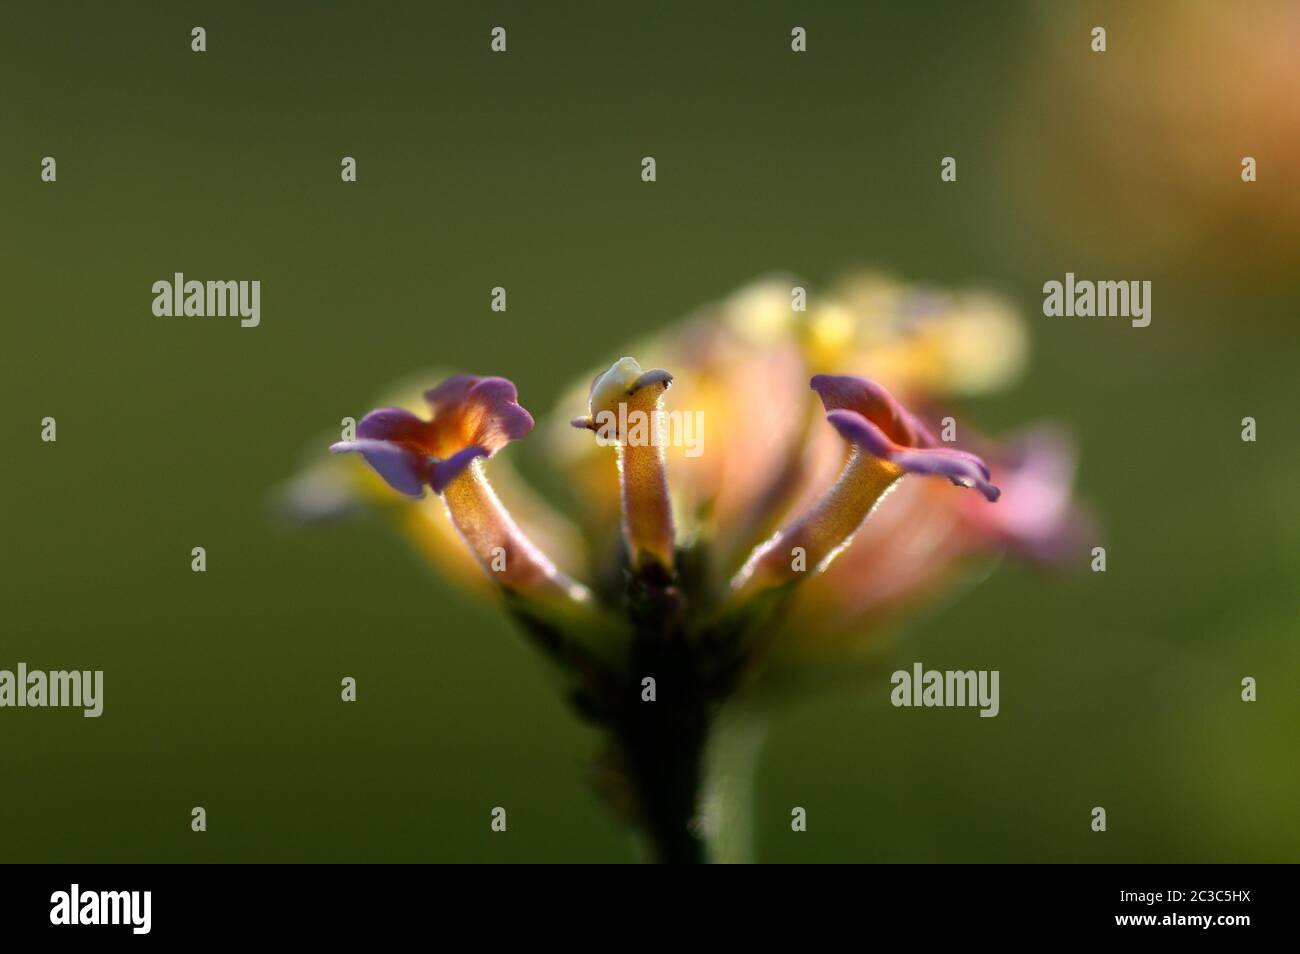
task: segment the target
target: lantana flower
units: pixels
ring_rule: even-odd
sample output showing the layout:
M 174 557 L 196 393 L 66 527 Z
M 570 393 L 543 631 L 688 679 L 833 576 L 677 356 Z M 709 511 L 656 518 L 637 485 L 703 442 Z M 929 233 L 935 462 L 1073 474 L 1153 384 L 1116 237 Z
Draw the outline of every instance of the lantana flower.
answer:
M 1088 522 L 1071 500 L 1073 449 L 1057 432 L 1039 427 L 1002 445 L 959 423 L 962 442 L 936 438 L 937 408 L 954 397 L 999 386 L 1014 376 L 1025 354 L 1015 313 L 990 296 L 918 291 L 878 277 L 859 277 L 800 311 L 793 307 L 791 281 L 762 281 L 635 350 L 666 370 L 624 356 L 565 396 L 549 431 L 548 459 L 559 461 L 582 498 L 575 525 L 522 486 L 500 451 L 531 433 L 534 420 L 507 379 L 455 374 L 424 393 L 427 415 L 397 405 L 370 412 L 334 453 L 359 456 L 368 468 L 319 463 L 293 484 L 286 502 L 299 515 L 322 516 L 360 499 L 380 503 L 436 566 L 462 577 L 470 560 L 538 647 L 569 674 L 576 711 L 605 732 L 598 789 L 643 834 L 648 856 L 664 861 L 745 860 L 748 856 L 749 778 L 763 723 L 779 702 L 851 673 L 914 604 L 952 585 L 965 567 L 1004 552 L 1037 562 L 1069 562 L 1086 538 Z M 708 426 L 688 447 L 665 431 L 666 406 Z M 489 470 L 508 492 L 497 495 Z
M 997 500 L 1001 492 L 989 482 L 990 473 L 986 464 L 973 454 L 940 446 L 927 429 L 880 385 L 861 377 L 817 375 L 810 382 L 826 409 L 826 419 L 849 444 L 849 457 L 837 481 L 814 505 L 756 550 L 731 584 L 738 598 L 757 590 L 794 581 L 811 566 L 819 574 L 852 539 L 869 514 L 905 473 L 946 476 L 956 485 L 977 488 L 990 503 Z
M 448 515 L 473 556 L 485 570 L 495 573 L 503 589 L 539 595 L 551 590 L 575 600 L 586 600 L 587 591 L 560 572 L 518 527 L 488 483 L 481 463 L 513 440 L 527 435 L 535 425 L 532 416 L 518 404 L 515 386 L 504 378 L 458 375 L 449 378 L 424 393 L 432 413 L 427 420 L 401 408 L 384 408 L 370 412 L 358 423 L 356 440 L 336 442 L 329 449 L 335 453 L 358 453 L 395 491 L 417 499 L 423 496 L 427 487 L 444 498 Z

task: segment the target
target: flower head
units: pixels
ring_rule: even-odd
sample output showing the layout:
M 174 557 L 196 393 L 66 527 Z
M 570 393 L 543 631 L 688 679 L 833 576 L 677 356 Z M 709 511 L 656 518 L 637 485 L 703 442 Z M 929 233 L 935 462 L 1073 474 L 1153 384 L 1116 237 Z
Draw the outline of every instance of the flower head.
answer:
M 572 419 L 572 426 L 595 431 L 601 442 L 617 447 L 621 492 L 622 526 L 632 563 L 639 571 L 650 567 L 672 575 L 675 553 L 675 529 L 665 467 L 659 401 L 672 382 L 672 375 L 661 369 L 643 371 L 636 360 L 625 356 L 593 380 L 588 400 L 588 415 Z
M 356 440 L 335 443 L 330 449 L 335 453 L 358 452 L 396 491 L 419 498 L 427 485 L 439 494 L 477 458 L 490 457 L 512 440 L 528 435 L 534 424 L 532 416 L 518 404 L 515 386 L 505 378 L 457 375 L 426 391 L 424 396 L 434 415 L 427 421 L 408 411 L 396 408 L 384 408 L 370 412 L 358 423 Z
M 530 433 L 534 422 L 505 378 L 456 375 L 424 393 L 430 417 L 391 405 L 371 412 L 333 452 L 360 454 L 373 472 L 360 496 L 373 500 L 381 489 L 404 528 L 444 567 L 448 541 L 458 542 L 542 649 L 570 675 L 576 708 L 607 732 L 611 743 L 602 775 L 614 801 L 629 806 L 664 858 L 696 859 L 709 730 L 722 707 L 776 698 L 773 688 L 808 684 L 810 672 L 846 671 L 861 642 L 913 601 L 940 591 L 972 559 L 1004 551 L 1036 561 L 1068 559 L 1089 526 L 1070 498 L 1073 452 L 1066 440 L 1041 428 L 1001 444 L 964 427 L 961 449 L 941 440 L 913 410 L 1003 384 L 1019 368 L 1024 350 L 1017 320 L 1005 305 L 987 296 L 941 294 L 871 277 L 795 308 L 802 287 L 781 279 L 766 280 L 698 313 L 683 328 L 639 346 L 678 375 L 622 357 L 565 399 L 564 428 L 561 459 L 585 507 L 586 585 L 560 571 L 546 552 L 566 537 L 569 523 L 510 476 L 509 460 L 486 462 L 509 443 Z M 664 415 L 684 410 L 709 424 L 709 453 L 665 441 Z M 333 509 L 353 484 L 312 480 L 304 484 L 302 510 Z M 526 527 L 526 534 L 486 478 L 494 468 Z M 664 680 L 658 704 L 643 705 L 647 676 Z M 673 412 L 662 410 L 670 386 Z M 569 419 L 585 398 L 586 414 Z
M 880 385 L 861 377 L 821 374 L 812 378 L 811 388 L 818 393 L 827 412 L 826 418 L 851 445 L 879 459 L 897 465 L 903 472 L 946 476 L 956 485 L 977 488 L 991 503 L 998 499 L 1000 490 L 988 482 L 990 475 L 988 466 L 974 454 L 941 446 L 925 426 Z
M 423 394 L 433 413 L 429 421 L 403 409 L 385 408 L 370 412 L 358 423 L 356 440 L 333 443 L 332 453 L 359 453 L 392 488 L 411 497 L 421 497 L 427 485 L 443 497 L 450 520 L 476 559 L 507 591 L 537 600 L 586 601 L 587 590 L 564 575 L 518 527 L 487 481 L 479 460 L 491 456 L 512 440 L 527 434 L 533 427 L 533 417 L 517 403 L 517 388 L 505 378 L 459 375 L 447 379 Z
M 756 549 L 732 583 L 733 590 L 745 595 L 804 578 L 810 570 L 819 574 L 846 547 L 874 509 L 899 479 L 907 473 L 945 476 L 956 485 L 977 488 L 989 502 L 997 501 L 1000 491 L 989 482 L 989 468 L 974 454 L 938 446 L 930 432 L 880 385 L 860 377 L 817 375 L 810 382 L 826 409 L 826 418 L 849 444 L 850 454 L 837 481 L 817 502 Z

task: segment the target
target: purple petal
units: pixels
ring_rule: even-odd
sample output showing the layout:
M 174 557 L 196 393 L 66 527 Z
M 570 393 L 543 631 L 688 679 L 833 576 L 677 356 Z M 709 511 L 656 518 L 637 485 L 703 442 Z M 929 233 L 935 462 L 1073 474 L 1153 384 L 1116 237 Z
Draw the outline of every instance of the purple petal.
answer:
M 491 456 L 509 441 L 526 434 L 534 427 L 531 415 L 517 403 L 517 393 L 513 384 L 504 378 L 457 375 L 424 393 L 433 410 L 432 420 L 425 420 L 410 412 L 399 408 L 381 408 L 366 415 L 357 426 L 358 439 L 331 446 L 334 453 L 357 452 L 396 490 L 411 497 L 422 497 L 425 485 L 440 493 L 477 458 Z
M 411 412 L 396 408 L 382 408 L 366 414 L 358 424 L 357 431 L 358 438 L 394 442 L 420 444 L 430 425 Z
M 440 414 L 460 403 L 473 386 L 484 379 L 480 376 L 468 374 L 463 374 L 449 377 L 434 387 L 424 392 L 424 397 L 435 412 Z
M 390 441 L 364 438 L 349 442 L 340 442 L 330 446 L 332 453 L 359 452 L 370 465 L 388 484 L 401 493 L 417 498 L 422 497 L 430 475 L 430 458 L 403 445 Z
M 529 433 L 535 424 L 531 414 L 517 403 L 517 388 L 506 378 L 459 375 L 448 379 L 424 394 L 433 409 L 435 420 L 447 420 L 461 417 L 467 424 L 467 446 L 480 446 L 490 456 L 510 442 Z
M 431 468 L 429 481 L 435 493 L 440 493 L 477 458 L 490 456 L 486 449 L 476 444 L 463 449 L 445 460 L 437 461 Z
M 1076 462 L 1075 448 L 1069 439 L 1054 430 L 1040 427 L 1021 435 L 1001 457 L 999 472 L 1004 491 L 1003 506 L 983 517 L 1015 550 L 1032 559 L 1044 562 L 1058 562 L 1076 554 L 1091 536 L 1092 517 L 1072 501 L 1071 492 Z
M 956 485 L 976 488 L 990 501 L 997 501 L 1000 490 L 989 482 L 989 470 L 982 460 L 970 453 L 950 448 L 913 448 L 897 444 L 874 422 L 854 410 L 836 409 L 827 413 L 827 419 L 846 440 L 873 455 L 894 464 L 911 473 L 946 476 Z
M 890 394 L 884 387 L 870 380 L 856 376 L 818 374 L 811 379 L 810 385 L 819 395 L 827 411 L 844 410 L 855 412 L 876 425 L 895 444 L 912 447 L 933 446 L 937 443 L 926 427 Z

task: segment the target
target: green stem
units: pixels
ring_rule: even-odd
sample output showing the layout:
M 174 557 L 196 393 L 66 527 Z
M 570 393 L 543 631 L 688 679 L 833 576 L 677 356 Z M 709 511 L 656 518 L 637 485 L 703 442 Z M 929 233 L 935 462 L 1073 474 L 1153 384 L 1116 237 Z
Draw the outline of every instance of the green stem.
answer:
M 700 722 L 680 723 L 669 733 L 656 731 L 646 734 L 636 730 L 624 731 L 621 746 L 639 803 L 642 833 L 649 850 L 649 859 L 661 863 L 754 863 L 754 773 L 765 736 L 765 724 L 751 715 L 721 717 L 711 726 Z
M 705 734 L 683 726 L 687 731 L 670 735 L 644 734 L 635 730 L 625 734 L 621 744 L 628 764 L 630 780 L 637 794 L 642 833 L 649 848 L 650 860 L 660 863 L 679 864 L 695 864 L 707 861 L 699 816 L 702 758 Z
M 754 837 L 755 770 L 766 734 L 766 724 L 757 716 L 746 713 L 723 715 L 719 720 L 708 748 L 704 800 L 709 860 L 715 863 L 751 863 L 755 862 Z
M 639 825 L 654 861 L 673 863 L 752 861 L 753 773 L 763 735 L 763 722 L 748 709 L 723 707 L 720 702 L 733 693 L 738 675 L 734 647 L 726 640 L 703 644 L 681 625 L 686 595 L 672 579 L 657 576 L 653 564 L 629 574 L 628 611 L 635 631 L 624 685 L 613 693 L 607 724 L 611 728 L 623 777 L 635 806 Z
M 619 695 L 623 702 L 616 717 L 615 734 L 629 781 L 638 801 L 641 826 L 657 861 L 668 863 L 698 863 L 705 860 L 699 817 L 705 755 L 713 719 L 713 704 L 707 684 L 702 680 L 691 644 L 685 638 L 681 626 L 682 594 L 665 580 L 655 579 L 651 568 L 645 568 L 630 579 L 629 609 L 636 633 L 630 655 L 626 685 Z

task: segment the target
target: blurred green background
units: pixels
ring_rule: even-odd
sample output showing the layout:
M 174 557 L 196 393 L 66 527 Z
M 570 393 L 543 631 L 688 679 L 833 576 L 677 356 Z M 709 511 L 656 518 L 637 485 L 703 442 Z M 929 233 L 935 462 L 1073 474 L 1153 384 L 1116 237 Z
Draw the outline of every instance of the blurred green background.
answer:
M 608 10 L 594 4 L 67 3 L 7 5 L 0 14 L 2 362 L 4 474 L 0 667 L 104 669 L 105 715 L 90 721 L 74 710 L 0 710 L 0 859 L 7 861 L 632 860 L 632 843 L 583 784 L 595 737 L 567 713 L 543 668 L 499 613 L 431 575 L 373 521 L 293 531 L 270 519 L 271 490 L 297 470 L 306 446 L 397 378 L 432 364 L 510 376 L 533 411 L 547 411 L 571 378 L 639 336 L 771 269 L 794 270 L 816 287 L 864 263 L 941 285 L 984 284 L 1022 305 L 1034 343 L 1031 371 L 1016 388 L 971 405 L 972 417 L 992 432 L 1046 416 L 1067 423 L 1083 445 L 1080 491 L 1101 517 L 1110 571 L 1053 580 L 1012 564 L 914 629 L 896 662 L 1001 670 L 1002 714 L 889 708 L 887 678 L 798 706 L 774 725 L 759 777 L 759 858 L 772 861 L 1295 861 L 1300 856 L 1296 446 L 1297 286 L 1294 98 L 1270 72 L 1244 122 L 1215 129 L 1218 103 L 1187 104 L 1200 123 L 1187 136 L 1167 121 L 1204 45 L 1157 52 L 1207 26 L 1196 4 L 1150 4 L 1139 19 L 1118 5 L 660 3 Z M 262 280 L 262 326 L 153 317 L 150 284 L 172 275 Z M 1041 284 L 1065 275 L 1153 280 L 1153 324 L 1042 318 Z M 1223 177 L 1223 190 L 1170 190 L 1191 160 Z M 1286 7 L 1245 4 L 1239 17 L 1265 41 Z M 1108 53 L 1088 50 L 1092 20 L 1109 25 Z M 1239 156 L 1258 155 L 1260 181 L 1240 183 Z M 358 704 L 338 702 L 342 675 L 359 679 Z M 508 28 L 509 54 L 490 54 L 488 31 Z M 488 289 L 508 287 L 508 313 L 488 311 Z M 808 808 L 808 832 L 789 832 L 790 805 Z M 657 156 L 658 183 L 639 181 L 640 156 Z M 809 52 L 789 52 L 791 26 L 808 28 Z M 958 183 L 939 182 L 939 159 L 958 158 Z M 343 155 L 358 158 L 358 183 L 338 181 Z M 1091 806 L 1107 807 L 1109 832 L 1089 831 Z M 488 830 L 495 805 L 508 807 L 509 833 Z M 1244 675 L 1259 680 L 1258 703 L 1238 700 Z M 58 418 L 57 444 L 38 439 L 43 416 Z M 44 155 L 58 159 L 57 184 L 38 180 Z M 189 51 L 193 25 L 207 28 L 208 53 Z M 193 805 L 208 809 L 208 832 L 189 831 Z M 1256 444 L 1238 439 L 1244 415 L 1260 422 Z M 189 571 L 195 545 L 208 548 L 208 573 Z M 516 449 L 543 468 L 541 441 Z

